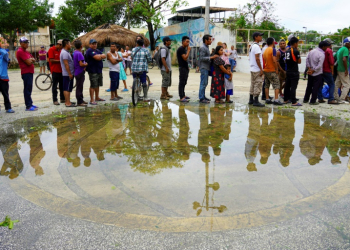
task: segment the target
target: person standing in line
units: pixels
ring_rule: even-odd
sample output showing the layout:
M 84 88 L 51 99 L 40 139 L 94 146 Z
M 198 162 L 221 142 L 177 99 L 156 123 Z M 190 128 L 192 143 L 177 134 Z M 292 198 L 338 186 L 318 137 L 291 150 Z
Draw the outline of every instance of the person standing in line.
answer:
M 117 101 L 124 98 L 118 96 L 117 91 L 119 87 L 119 83 L 120 77 L 119 75 L 120 71 L 120 64 L 118 63 L 122 62 L 122 57 L 120 57 L 118 53 L 116 44 L 114 43 L 115 42 L 111 43 L 110 48 L 111 49 L 107 54 L 107 60 L 109 68 L 109 75 L 111 80 L 111 84 L 110 88 L 111 92 L 111 101 Z
M 223 53 L 221 57 L 224 61 L 225 63 L 225 65 L 230 63 L 229 59 L 228 55 L 229 57 L 229 53 L 230 55 L 228 48 L 227 50 L 227 45 L 224 41 L 221 46 L 223 47 Z
M 33 81 L 34 67 L 35 60 L 27 50 L 29 42 L 29 41 L 26 37 L 22 37 L 20 40 L 20 47 L 17 52 L 16 56 L 21 70 L 21 75 L 23 80 L 24 86 L 24 91 L 23 89 L 25 103 L 26 107 L 26 111 L 37 111 L 38 107 L 34 105 L 31 97 L 33 85 Z
M 126 45 L 125 50 L 124 56 L 126 65 L 125 70 L 126 74 L 127 72 L 128 67 L 130 71 L 130 76 L 132 73 L 131 67 L 132 65 L 132 59 L 131 55 L 132 51 L 129 50 L 129 46 L 127 46 Z
M 232 44 L 231 49 L 231 51 L 229 53 L 229 60 L 231 67 L 231 72 L 236 72 L 235 67 L 236 69 L 237 64 L 237 60 L 238 56 L 237 52 Z
M 46 54 L 47 61 L 46 66 L 47 64 L 48 74 L 52 73 L 51 72 L 50 65 L 49 55 L 48 51 L 50 50 L 48 50 Z M 54 46 L 54 44 L 50 44 L 49 47 L 49 49 Z
M 85 61 L 85 59 L 81 51 L 82 51 L 82 44 L 80 40 L 76 40 L 74 44 L 74 45 L 76 49 L 74 52 L 73 56 L 74 66 L 74 74 L 76 81 L 76 93 L 77 105 L 80 106 L 87 106 L 87 102 L 84 101 L 83 93 L 83 89 L 85 78 L 85 70 L 88 65 Z
M 4 49 L 0 47 L 0 92 L 2 93 L 4 100 L 4 102 L 6 113 L 12 113 L 16 112 L 11 108 L 11 103 L 9 97 L 9 86 L 8 67 L 8 61 L 9 59 L 8 52 Z M 1 107 L 0 109 L 1 111 Z
M 295 37 L 292 37 L 289 42 L 290 46 L 288 50 L 287 49 L 285 57 L 286 59 L 286 65 L 287 69 L 286 74 L 286 79 L 284 97 L 284 103 L 286 104 L 291 102 L 293 107 L 294 106 L 302 106 L 301 104 L 297 102 L 296 95 L 296 91 L 298 84 L 300 76 L 298 66 L 301 62 L 300 53 L 298 49 L 298 45 L 299 39 Z
M 41 50 L 39 52 L 39 62 L 40 70 L 40 74 L 44 73 L 45 75 L 46 69 L 45 69 L 47 62 L 47 53 L 44 48 L 44 46 L 41 46 Z
M 138 46 L 134 48 L 131 55 L 133 60 L 132 63 L 132 68 L 133 76 L 134 80 L 137 76 L 136 72 L 137 73 L 139 74 L 140 82 L 142 83 L 143 87 L 144 97 L 143 101 L 145 102 L 149 102 L 150 101 L 147 97 L 148 87 L 146 81 L 146 75 L 148 71 L 148 63 L 152 60 L 151 56 L 149 52 L 146 48 L 143 48 L 144 44 L 144 43 L 143 39 L 141 39 L 136 41 L 136 42 Z
M 304 77 L 303 80 L 306 80 L 308 69 L 308 67 L 305 67 L 304 73 Z M 307 55 L 308 57 L 308 55 L 313 49 L 314 48 L 309 48 Z
M 349 64 L 349 55 L 350 41 L 350 37 L 346 37 L 343 42 L 344 46 L 338 50 L 337 55 L 337 70 L 338 74 L 335 82 L 335 87 L 334 94 L 335 98 L 338 102 L 339 103 L 349 103 L 344 99 L 347 97 L 349 90 L 350 86 L 349 71 L 348 72 Z M 340 88 L 342 87 L 341 91 L 341 96 L 339 97 L 338 93 L 338 89 Z
M 60 56 L 60 61 L 62 69 L 63 87 L 65 99 L 65 106 L 68 107 L 76 107 L 75 103 L 70 102 L 70 93 L 72 92 L 74 79 L 74 64 L 72 56 L 70 54 L 71 44 L 69 39 L 63 39 L 62 44 L 63 49 L 62 50 Z
M 126 82 L 127 78 L 124 68 L 123 60 L 124 61 L 123 55 L 121 51 L 122 49 L 120 45 L 116 45 L 116 49 L 117 47 L 118 54 L 122 60 L 122 61 L 119 62 L 120 70 L 119 74 L 120 78 L 120 80 L 122 80 L 124 85 L 124 89 L 121 91 L 124 92 L 130 91 L 127 88 Z
M 323 85 L 323 66 L 325 58 L 325 52 L 329 44 L 326 42 L 322 41 L 319 43 L 319 47 L 309 52 L 309 53 L 306 59 L 306 66 L 308 69 L 307 74 L 309 75 L 308 77 L 308 81 L 303 103 L 307 103 L 308 102 L 311 94 L 312 94 L 310 102 L 310 105 L 318 105 L 319 103 L 320 102 L 316 102 L 318 96 L 319 90 Z
M 276 50 L 274 46 L 275 40 L 271 37 L 267 39 L 267 43 L 268 47 L 263 54 L 263 57 L 265 65 L 264 69 L 265 83 L 265 89 L 264 89 L 266 98 L 267 97 L 269 97 L 269 88 L 271 84 L 273 88 L 274 89 L 275 95 L 274 101 L 273 102 L 270 98 L 266 100 L 266 104 L 282 105 L 278 98 L 280 86 L 280 83 L 278 77 L 278 63 L 276 57 Z
M 62 68 L 60 62 L 60 56 L 62 48 L 62 39 L 61 39 L 57 41 L 56 45 L 51 47 L 48 52 L 48 55 L 50 64 L 50 68 L 52 76 L 53 85 L 52 86 L 52 92 L 53 104 L 56 105 L 61 105 L 59 104 L 61 103 L 65 103 L 65 99 L 64 94 L 63 87 Z M 60 103 L 58 102 L 57 95 L 58 93 L 57 88 L 57 84 L 59 87 L 60 95 Z
M 332 48 L 332 44 L 334 44 L 334 43 L 331 39 L 327 38 L 323 41 L 327 42 L 327 48 L 325 52 L 325 59 L 323 65 L 323 71 L 322 78 L 323 76 L 323 81 L 326 82 L 329 88 L 329 93 L 328 104 L 333 104 L 337 105 L 339 103 L 335 100 L 334 95 L 335 83 L 333 79 L 334 65 L 334 60 Z M 324 103 L 322 91 L 323 87 L 323 83 L 319 89 L 318 95 L 319 103 Z
M 179 65 L 179 92 L 180 102 L 187 102 L 190 98 L 185 95 L 185 87 L 187 83 L 189 72 L 188 62 L 187 61 L 190 54 L 191 48 L 189 45 L 190 41 L 188 36 L 183 36 L 182 39 L 182 46 L 179 47 L 177 51 L 177 57 Z
M 286 66 L 285 59 L 286 47 L 286 43 L 284 39 L 281 39 L 279 43 L 279 48 L 276 55 L 276 58 L 278 62 L 279 74 L 280 87 L 279 96 L 282 98 L 284 98 L 283 92 L 282 91 L 284 88 L 286 76 Z
M 103 62 L 102 60 L 106 59 L 106 55 L 104 55 L 101 51 L 97 49 L 97 41 L 94 39 L 90 39 L 89 44 L 90 48 L 86 51 L 86 60 L 88 64 L 86 70 L 89 74 L 90 84 L 90 100 L 89 104 L 93 105 L 97 105 L 96 101 L 105 101 L 105 100 L 99 97 L 99 87 L 103 86 L 103 76 L 102 72 L 103 66 Z
M 172 40 L 167 36 L 163 38 L 163 44 L 165 45 L 160 48 L 162 67 L 161 66 L 162 84 L 162 93 L 160 99 L 164 99 L 168 100 L 173 97 L 173 96 L 168 93 L 168 88 L 171 87 L 172 81 L 171 57 L 170 47 L 171 43 Z
M 210 55 L 209 46 L 212 42 L 212 36 L 207 34 L 203 36 L 203 44 L 199 49 L 199 62 L 200 76 L 199 97 L 199 102 L 202 103 L 206 103 L 204 104 L 210 103 L 210 99 L 206 98 L 205 95 L 205 91 L 208 84 L 208 80 L 210 69 L 211 60 L 216 59 L 214 58 L 220 57 L 216 54 Z
M 262 41 L 262 36 L 265 34 L 258 32 L 254 32 L 253 35 L 254 44 L 251 46 L 249 54 L 250 68 L 251 74 L 251 78 L 250 95 L 249 104 L 253 104 L 253 106 L 261 107 L 265 107 L 265 105 L 259 102 L 259 97 L 261 90 L 262 92 L 263 78 L 263 67 L 262 52 L 258 43 Z

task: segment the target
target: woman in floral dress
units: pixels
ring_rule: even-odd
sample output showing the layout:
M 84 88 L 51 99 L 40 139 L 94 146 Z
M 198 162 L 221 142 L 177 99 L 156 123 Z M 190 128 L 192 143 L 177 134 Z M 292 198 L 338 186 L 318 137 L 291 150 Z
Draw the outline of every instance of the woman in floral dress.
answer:
M 226 102 L 222 99 L 225 99 L 226 95 L 225 90 L 225 81 L 224 74 L 226 74 L 231 75 L 232 73 L 230 71 L 226 70 L 224 66 L 225 64 L 224 60 L 220 57 L 224 54 L 222 46 L 217 46 L 214 53 L 220 56 L 216 58 L 213 61 L 214 68 L 211 85 L 211 89 L 210 96 L 215 99 L 215 103 L 224 103 Z

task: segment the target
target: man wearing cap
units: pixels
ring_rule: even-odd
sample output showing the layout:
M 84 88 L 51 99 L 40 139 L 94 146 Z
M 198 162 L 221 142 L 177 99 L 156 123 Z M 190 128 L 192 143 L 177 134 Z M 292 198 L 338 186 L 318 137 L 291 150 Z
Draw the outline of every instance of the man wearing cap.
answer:
M 0 92 L 2 93 L 4 100 L 5 107 L 6 113 L 12 113 L 16 112 L 11 108 L 11 103 L 9 97 L 9 86 L 8 67 L 8 58 L 9 60 L 8 52 L 4 49 L 0 47 Z
M 27 38 L 23 36 L 20 40 L 20 47 L 17 52 L 16 56 L 21 70 L 21 75 L 23 80 L 24 86 L 24 98 L 26 107 L 26 111 L 35 111 L 39 108 L 38 107 L 34 105 L 31 97 L 33 85 L 33 81 L 34 67 L 35 60 L 32 56 L 27 50 L 29 42 Z
M 322 77 L 323 75 L 323 81 L 326 82 L 329 88 L 328 90 L 329 92 L 328 104 L 337 104 L 339 103 L 335 100 L 334 95 L 335 83 L 333 78 L 334 68 L 334 60 L 332 48 L 332 44 L 334 44 L 334 42 L 329 38 L 327 38 L 323 41 L 326 42 L 327 48 L 325 52 L 325 59 L 323 65 L 323 72 Z M 320 103 L 326 102 L 323 99 L 322 91 L 323 87 L 323 83 L 319 90 L 318 96 L 319 102 Z
M 41 50 L 39 52 L 39 62 L 40 70 L 40 74 L 45 73 L 45 69 L 47 61 L 46 56 L 47 52 L 45 51 L 44 46 L 41 46 Z
M 86 71 L 88 72 L 90 81 L 90 104 L 93 105 L 97 105 L 96 101 L 104 101 L 106 100 L 100 98 L 99 95 L 99 87 L 104 85 L 103 84 L 103 77 L 102 73 L 103 65 L 103 59 L 106 59 L 106 55 L 104 55 L 101 51 L 97 49 L 97 41 L 94 39 L 90 39 L 89 44 L 90 48 L 86 51 L 86 61 L 88 64 L 87 68 L 86 66 Z
M 63 88 L 63 84 L 62 69 L 60 61 L 60 56 L 62 48 L 62 39 L 61 39 L 57 41 L 56 45 L 51 47 L 48 52 L 49 61 L 50 65 L 50 71 L 51 69 L 53 83 L 52 88 L 52 94 L 53 104 L 56 105 L 61 105 L 59 104 L 61 103 L 65 103 L 65 100 Z M 57 95 L 58 93 L 57 88 L 57 84 L 60 92 L 60 103 L 58 102 Z
M 169 100 L 167 99 L 174 97 L 168 93 L 168 89 L 171 85 L 172 81 L 171 76 L 172 78 L 171 63 L 171 55 L 170 51 L 171 39 L 167 36 L 163 38 L 164 47 L 163 45 L 160 49 L 162 66 L 161 68 L 162 82 L 162 90 L 160 99 L 164 99 Z
M 199 62 L 200 76 L 199 97 L 199 102 L 202 103 L 210 103 L 209 99 L 205 97 L 205 90 L 208 84 L 208 78 L 210 70 L 210 66 L 211 60 L 216 58 L 220 56 L 216 54 L 210 57 L 209 45 L 211 45 L 212 41 L 212 36 L 207 34 L 203 36 L 203 44 L 199 49 Z
M 343 42 L 344 46 L 338 50 L 337 55 L 337 67 L 338 75 L 335 82 L 335 87 L 334 94 L 335 98 L 338 102 L 339 103 L 348 103 L 345 99 L 349 91 L 350 86 L 349 73 L 348 69 L 349 65 L 349 55 L 350 41 L 350 37 L 346 37 Z M 338 93 L 338 89 L 341 88 L 342 86 L 341 92 L 341 96 L 339 97 Z
M 319 43 L 319 47 L 309 52 L 309 53 L 306 59 L 306 66 L 308 70 L 307 74 L 309 75 L 306 89 L 304 99 L 304 103 L 308 102 L 310 98 L 311 93 L 312 94 L 310 102 L 310 105 L 317 105 L 319 104 L 316 100 L 318 96 L 318 92 L 321 87 L 322 87 L 323 83 L 323 65 L 325 58 L 325 52 L 329 43 L 322 41 Z
M 260 107 L 264 107 L 265 105 L 260 103 L 258 99 L 260 93 L 262 89 L 263 81 L 263 67 L 262 52 L 260 48 L 259 44 L 262 40 L 263 33 L 257 32 L 256 31 L 253 35 L 254 44 L 251 46 L 249 55 L 251 78 L 250 95 L 249 104 L 253 104 L 255 106 Z

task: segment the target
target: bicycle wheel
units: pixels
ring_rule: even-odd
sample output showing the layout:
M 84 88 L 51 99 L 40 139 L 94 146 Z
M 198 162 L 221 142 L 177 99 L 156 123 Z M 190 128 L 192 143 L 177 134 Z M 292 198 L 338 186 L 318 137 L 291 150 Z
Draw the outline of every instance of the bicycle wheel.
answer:
M 140 79 L 137 77 L 136 77 L 133 82 L 132 93 L 132 101 L 134 106 L 136 106 L 138 102 L 139 98 L 139 86 L 141 85 L 140 83 Z
M 148 75 L 146 75 L 146 79 L 147 89 L 148 90 L 150 86 L 150 79 Z
M 148 68 L 151 69 L 154 67 L 154 62 L 153 61 L 149 63 L 148 64 Z
M 37 88 L 43 91 L 46 91 L 50 89 L 52 85 L 52 80 L 49 74 L 40 74 L 36 77 L 35 82 L 35 86 L 36 84 Z

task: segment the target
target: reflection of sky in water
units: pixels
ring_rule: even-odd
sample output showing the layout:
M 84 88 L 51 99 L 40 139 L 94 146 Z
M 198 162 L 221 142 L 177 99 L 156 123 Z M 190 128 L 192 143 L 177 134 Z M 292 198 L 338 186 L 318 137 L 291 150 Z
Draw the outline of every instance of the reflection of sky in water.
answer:
M 141 213 L 152 215 L 179 216 L 196 216 L 193 205 L 198 202 L 203 208 L 224 206 L 228 209 L 222 215 L 229 215 L 263 209 L 284 204 L 312 195 L 333 184 L 341 177 L 346 169 L 348 146 L 340 145 L 339 140 L 347 140 L 349 125 L 342 120 L 331 120 L 314 114 L 291 110 L 277 110 L 267 113 L 265 109 L 259 111 L 237 106 L 234 111 L 231 107 L 219 106 L 215 107 L 192 105 L 181 106 L 171 103 L 166 104 L 158 103 L 154 107 L 144 108 L 102 110 L 103 115 L 92 113 L 80 113 L 75 116 L 56 120 L 50 131 L 43 129 L 38 133 L 31 130 L 31 138 L 18 140 L 19 156 L 24 166 L 21 176 L 31 183 L 47 191 L 64 198 L 122 212 Z M 0 154 L 0 164 L 4 165 L 4 157 L 13 162 L 15 156 L 5 156 L 3 145 Z M 51 121 L 52 117 L 34 118 L 37 125 L 44 119 Z M 26 123 L 19 123 L 19 130 L 28 131 Z M 340 134 L 333 132 L 328 128 L 335 128 Z M 38 167 L 42 168 L 43 174 L 39 175 Z M 201 216 L 210 216 L 205 212 L 201 212 Z M 11 144 L 5 146 L 15 151 Z M 86 163 L 87 158 L 91 158 L 91 164 Z M 188 135 L 185 123 L 190 127 Z

